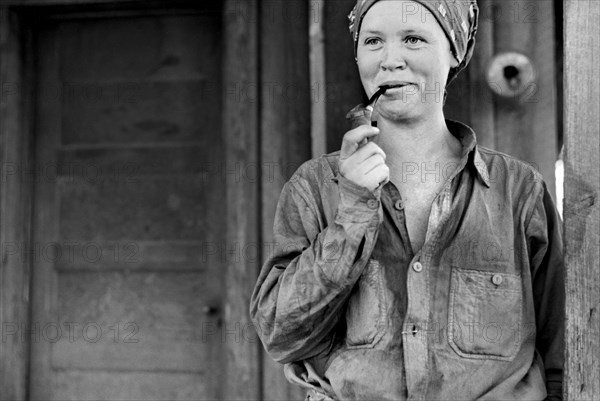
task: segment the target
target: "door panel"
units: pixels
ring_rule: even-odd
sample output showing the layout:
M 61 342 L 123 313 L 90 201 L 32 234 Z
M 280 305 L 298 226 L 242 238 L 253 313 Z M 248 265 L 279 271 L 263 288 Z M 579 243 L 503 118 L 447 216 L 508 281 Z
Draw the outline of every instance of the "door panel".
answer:
M 36 179 L 34 191 L 33 242 L 37 250 L 33 266 L 32 320 L 40 336 L 32 339 L 31 394 L 33 399 L 220 399 L 224 346 L 216 332 L 221 325 L 220 313 L 224 288 L 224 259 L 216 252 L 203 252 L 225 242 L 225 187 L 215 167 L 224 159 L 225 149 L 221 133 L 220 93 L 221 69 L 221 14 L 202 13 L 174 15 L 135 15 L 107 18 L 55 19 L 37 31 L 38 74 L 36 144 Z

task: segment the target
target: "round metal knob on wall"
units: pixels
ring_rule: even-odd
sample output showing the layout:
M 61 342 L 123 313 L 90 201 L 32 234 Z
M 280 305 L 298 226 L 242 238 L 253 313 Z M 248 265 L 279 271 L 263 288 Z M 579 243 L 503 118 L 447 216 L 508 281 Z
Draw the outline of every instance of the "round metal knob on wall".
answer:
M 210 305 L 204 305 L 202 308 L 202 312 L 206 315 L 216 315 L 218 312 L 218 308 L 214 306 Z
M 487 81 L 491 90 L 498 95 L 504 97 L 517 97 L 529 90 L 535 85 L 536 76 L 534 68 L 530 59 L 525 55 L 515 52 L 504 52 L 493 57 L 489 65 L 487 73 Z

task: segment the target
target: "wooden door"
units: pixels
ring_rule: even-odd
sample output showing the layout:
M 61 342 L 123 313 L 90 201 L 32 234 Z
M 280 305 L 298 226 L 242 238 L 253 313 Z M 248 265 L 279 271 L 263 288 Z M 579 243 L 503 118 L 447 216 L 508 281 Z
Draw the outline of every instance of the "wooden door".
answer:
M 225 344 L 220 335 L 226 262 L 224 255 L 227 207 L 223 171 L 225 148 L 221 125 L 222 17 L 219 9 L 180 13 L 157 10 L 77 14 L 51 19 L 36 29 L 37 81 L 36 87 L 35 172 L 33 218 L 33 266 L 30 398 L 42 400 L 127 399 L 218 399 L 222 397 Z

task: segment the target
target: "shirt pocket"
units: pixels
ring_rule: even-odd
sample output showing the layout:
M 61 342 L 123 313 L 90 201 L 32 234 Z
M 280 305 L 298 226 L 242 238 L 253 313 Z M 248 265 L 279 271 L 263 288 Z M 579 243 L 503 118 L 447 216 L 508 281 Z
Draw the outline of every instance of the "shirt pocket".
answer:
M 384 288 L 382 267 L 378 261 L 372 259 L 368 263 L 350 295 L 346 309 L 346 344 L 348 348 L 369 348 L 374 346 L 381 338 L 385 332 L 387 311 Z
M 456 353 L 462 357 L 477 359 L 493 359 L 510 361 L 516 356 L 521 344 L 521 336 L 523 309 L 522 280 L 520 275 L 516 274 L 472 270 L 453 267 L 452 271 L 449 313 L 448 339 L 450 345 Z

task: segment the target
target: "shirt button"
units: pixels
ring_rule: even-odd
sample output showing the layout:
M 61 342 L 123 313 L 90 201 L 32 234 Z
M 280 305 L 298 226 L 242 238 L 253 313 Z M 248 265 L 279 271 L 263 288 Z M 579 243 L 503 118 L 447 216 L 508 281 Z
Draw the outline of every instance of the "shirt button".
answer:
M 397 210 L 402 210 L 404 207 L 403 201 L 401 200 L 397 200 L 394 205 Z
M 416 272 L 421 272 L 423 268 L 423 265 L 419 262 L 415 262 L 413 265 L 413 270 Z
M 501 284 L 503 280 L 502 276 L 498 274 L 494 274 L 492 278 L 492 283 L 498 286 L 499 285 Z
M 371 199 L 367 201 L 367 204 L 369 208 L 374 209 L 378 208 L 378 201 L 373 199 Z

